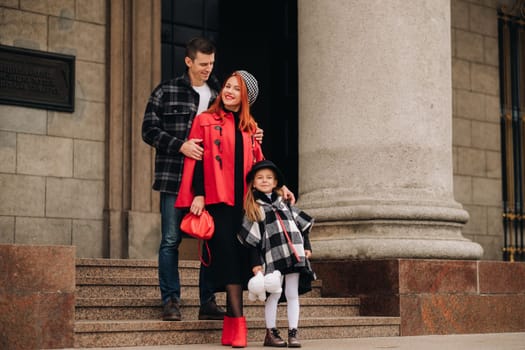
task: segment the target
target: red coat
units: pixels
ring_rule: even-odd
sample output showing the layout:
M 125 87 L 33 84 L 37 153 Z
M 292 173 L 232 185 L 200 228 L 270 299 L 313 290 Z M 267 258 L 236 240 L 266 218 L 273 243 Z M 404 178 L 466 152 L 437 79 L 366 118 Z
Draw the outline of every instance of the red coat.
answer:
M 234 183 L 235 133 L 235 121 L 232 113 L 223 112 L 219 115 L 205 112 L 197 116 L 194 120 L 188 139 L 203 139 L 202 145 L 204 149 L 203 160 L 205 201 L 205 205 L 223 203 L 234 206 Z M 180 208 L 189 207 L 194 197 L 192 183 L 196 160 L 186 157 L 184 161 L 182 180 L 175 206 Z M 260 144 L 254 138 L 252 133 L 242 132 L 244 161 L 243 168 L 244 168 L 243 177 L 244 179 L 254 163 L 264 158 Z M 244 194 L 246 194 L 246 183 L 244 183 Z

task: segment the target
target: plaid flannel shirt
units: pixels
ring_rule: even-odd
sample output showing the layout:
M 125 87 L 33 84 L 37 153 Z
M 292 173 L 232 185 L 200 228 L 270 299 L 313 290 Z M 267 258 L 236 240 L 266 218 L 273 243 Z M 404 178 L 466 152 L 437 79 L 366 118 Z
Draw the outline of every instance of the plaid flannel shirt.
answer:
M 155 160 L 155 180 L 152 187 L 155 190 L 178 195 L 182 174 L 184 155 L 178 151 L 187 138 L 197 111 L 199 100 L 199 94 L 192 88 L 190 79 L 187 72 L 179 77 L 162 83 L 155 88 L 149 98 L 146 108 L 142 125 L 142 137 L 145 142 L 156 149 Z M 220 89 L 219 81 L 213 75 L 207 82 L 212 94 L 209 104 L 213 102 L 217 96 Z
M 256 247 L 261 253 L 265 266 L 265 273 L 269 273 L 278 270 L 285 273 L 293 268 L 306 267 L 304 249 L 312 250 L 309 239 L 309 233 L 313 224 L 313 219 L 308 215 L 296 207 L 286 204 L 279 195 L 270 202 L 260 198 L 256 200 L 264 212 L 264 218 L 262 222 L 253 222 L 244 217 L 241 230 L 238 236 L 241 242 L 249 246 Z M 299 255 L 300 261 L 296 261 L 289 246 L 280 222 L 277 218 L 276 213 L 278 213 L 282 220 L 291 239 L 292 243 Z

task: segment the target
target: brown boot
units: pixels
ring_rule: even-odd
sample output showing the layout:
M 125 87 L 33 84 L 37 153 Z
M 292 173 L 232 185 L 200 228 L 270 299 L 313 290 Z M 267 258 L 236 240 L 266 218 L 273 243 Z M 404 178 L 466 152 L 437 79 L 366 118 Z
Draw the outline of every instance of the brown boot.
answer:
M 287 343 L 280 337 L 279 330 L 275 328 L 271 328 L 273 329 L 266 329 L 266 335 L 264 341 L 264 346 L 275 347 L 286 347 Z
M 224 309 L 217 305 L 215 300 L 211 300 L 205 304 L 200 306 L 199 310 L 198 319 L 201 320 L 223 320 L 225 313 Z
M 165 321 L 181 321 L 180 305 L 179 301 L 173 297 L 168 300 L 168 301 L 163 307 L 162 319 Z
M 301 343 L 299 341 L 297 337 L 297 329 L 293 328 L 295 329 L 289 329 L 288 334 L 288 347 L 297 347 L 297 348 L 301 347 Z

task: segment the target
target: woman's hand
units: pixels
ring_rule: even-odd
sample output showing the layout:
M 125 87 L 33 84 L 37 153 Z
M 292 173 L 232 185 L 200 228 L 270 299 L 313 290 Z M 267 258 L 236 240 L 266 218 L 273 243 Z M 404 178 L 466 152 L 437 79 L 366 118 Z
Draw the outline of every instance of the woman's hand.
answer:
M 263 272 L 263 268 L 262 265 L 256 265 L 258 266 L 254 266 L 252 269 L 253 274 L 255 275 L 259 272 Z
M 285 200 L 289 201 L 292 205 L 295 204 L 295 197 L 293 193 L 293 192 L 290 191 L 286 186 L 282 186 L 283 196 Z
M 305 250 L 305 257 L 308 259 L 310 259 L 312 255 L 312 251 L 310 250 Z
M 200 216 L 205 206 L 205 200 L 204 196 L 195 196 L 190 207 L 190 212 L 196 215 Z

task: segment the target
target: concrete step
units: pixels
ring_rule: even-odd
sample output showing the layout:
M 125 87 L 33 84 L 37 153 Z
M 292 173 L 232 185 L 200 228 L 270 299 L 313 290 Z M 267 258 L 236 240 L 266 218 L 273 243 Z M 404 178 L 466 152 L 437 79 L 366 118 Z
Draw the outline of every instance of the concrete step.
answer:
M 75 312 L 76 320 L 161 320 L 162 309 L 158 298 L 77 298 Z M 311 298 L 301 297 L 300 305 L 301 307 L 301 314 L 311 317 L 336 317 L 359 316 L 359 298 Z M 186 299 L 182 301 L 181 310 L 183 320 L 197 320 L 199 307 L 199 303 L 198 299 Z M 264 303 L 259 301 L 252 302 L 245 299 L 244 306 L 244 313 L 247 318 L 257 318 L 264 314 Z M 278 309 L 278 317 L 286 318 L 286 303 L 281 303 Z M 224 298 L 218 298 L 218 300 L 223 299 L 223 303 L 219 302 L 224 307 Z
M 75 326 L 75 348 L 140 346 L 211 343 L 220 343 L 222 327 L 222 321 L 189 321 L 171 322 L 139 320 L 127 321 L 76 321 Z M 399 336 L 400 319 L 395 317 L 302 317 L 300 321 L 299 334 L 299 339 L 324 339 L 370 337 Z M 247 320 L 249 341 L 263 342 L 265 332 L 264 318 Z M 278 327 L 284 331 L 287 327 L 287 321 L 283 319 L 278 319 Z
M 160 298 L 160 291 L 157 278 L 143 277 L 76 277 L 76 298 Z M 198 278 L 181 279 L 181 299 L 192 298 L 198 298 Z M 304 296 L 313 297 L 320 297 L 322 284 L 321 280 L 317 280 L 312 283 L 312 291 L 304 294 Z
M 181 281 L 183 322 L 161 322 L 160 292 L 158 282 L 157 261 L 151 260 L 102 259 L 77 259 L 76 296 L 75 347 L 89 348 L 98 347 L 155 346 L 153 345 L 220 343 L 222 321 L 197 321 L 199 304 L 198 299 L 198 284 L 199 262 L 180 260 L 179 266 Z M 376 336 L 399 336 L 400 320 L 396 317 L 359 317 L 359 298 L 321 298 L 322 280 L 313 281 L 313 290 L 301 296 L 300 339 L 317 339 Z M 245 290 L 244 295 L 245 306 L 244 311 L 248 320 L 249 340 L 262 342 L 264 338 L 264 302 L 249 302 Z M 286 312 L 286 304 L 282 303 L 278 309 L 278 325 L 283 331 L 287 329 Z M 216 293 L 218 304 L 225 306 L 225 293 Z
M 77 278 L 101 277 L 138 278 L 153 278 L 158 279 L 158 264 L 156 260 L 120 259 L 98 259 L 78 258 L 76 261 L 76 266 Z M 181 260 L 179 263 L 179 272 L 181 280 L 189 278 L 198 278 L 200 262 L 196 261 Z

